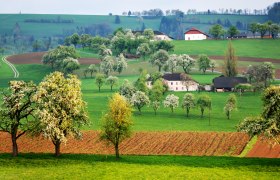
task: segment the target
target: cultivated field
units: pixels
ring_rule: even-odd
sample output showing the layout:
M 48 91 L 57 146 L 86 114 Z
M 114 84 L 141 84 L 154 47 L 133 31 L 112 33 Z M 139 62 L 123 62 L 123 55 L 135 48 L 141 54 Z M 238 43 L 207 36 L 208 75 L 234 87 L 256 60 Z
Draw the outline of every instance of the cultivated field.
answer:
M 126 155 L 174 155 L 209 156 L 236 156 L 240 154 L 250 139 L 247 134 L 243 133 L 205 132 L 136 132 L 132 137 L 124 141 L 120 146 L 120 153 Z M 87 154 L 114 154 L 114 150 L 113 146 L 109 146 L 99 139 L 99 132 L 95 131 L 83 131 L 83 140 L 77 140 L 70 138 L 66 145 L 62 145 L 61 149 L 62 153 Z M 51 153 L 54 151 L 54 147 L 50 141 L 41 137 L 31 138 L 25 135 L 18 140 L 19 151 L 22 153 Z M 0 148 L 0 152 L 9 153 L 11 150 L 11 141 L 10 136 L 6 133 L 0 133 L 0 140 L 1 144 Z

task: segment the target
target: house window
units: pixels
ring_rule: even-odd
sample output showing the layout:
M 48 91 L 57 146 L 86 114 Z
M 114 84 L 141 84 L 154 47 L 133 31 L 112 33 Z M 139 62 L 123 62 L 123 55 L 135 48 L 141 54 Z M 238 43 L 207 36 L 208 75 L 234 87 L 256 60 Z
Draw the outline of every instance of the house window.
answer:
M 178 82 L 176 82 L 176 85 L 178 85 Z
M 178 90 L 178 87 L 176 87 L 176 90 Z
M 172 85 L 173 85 L 173 82 L 169 83 Z

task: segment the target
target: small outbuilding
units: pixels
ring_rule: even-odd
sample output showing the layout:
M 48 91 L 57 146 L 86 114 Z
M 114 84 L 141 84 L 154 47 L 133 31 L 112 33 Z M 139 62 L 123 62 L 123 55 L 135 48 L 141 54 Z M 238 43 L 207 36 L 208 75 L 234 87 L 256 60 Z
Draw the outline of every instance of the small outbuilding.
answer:
M 191 29 L 187 31 L 183 34 L 185 34 L 185 40 L 204 40 L 208 38 L 210 36 L 205 33 L 195 28 L 191 28 Z
M 219 76 L 221 77 L 217 77 L 213 79 L 213 83 L 214 87 L 216 90 L 216 91 L 220 92 L 227 91 L 232 91 L 236 85 L 240 84 L 244 84 L 247 83 L 247 78 L 243 77 L 229 77 Z

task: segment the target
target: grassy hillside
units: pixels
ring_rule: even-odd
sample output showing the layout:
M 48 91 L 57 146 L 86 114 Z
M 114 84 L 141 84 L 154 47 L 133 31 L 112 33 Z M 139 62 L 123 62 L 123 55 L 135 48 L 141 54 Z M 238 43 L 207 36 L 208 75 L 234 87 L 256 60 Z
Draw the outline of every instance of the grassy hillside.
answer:
M 12 78 L 13 80 L 14 75 L 12 69 L 6 64 L 2 61 L 2 58 L 4 57 L 0 56 L 0 89 L 4 87 L 7 87 L 8 83 Z
M 22 34 L 33 35 L 37 38 L 42 37 L 54 36 L 62 34 L 64 30 L 69 30 L 73 29 L 76 30 L 76 27 L 87 26 L 94 24 L 98 24 L 105 23 L 111 25 L 112 31 L 119 27 L 134 29 L 141 29 L 142 23 L 135 17 L 123 17 L 125 16 L 120 17 L 122 23 L 118 24 L 115 24 L 115 16 L 88 15 L 48 15 L 40 14 L 36 15 L 32 14 L 0 14 L 0 34 L 4 34 L 6 33 L 11 34 L 16 23 L 20 25 L 21 30 Z M 74 23 L 31 23 L 23 22 L 27 19 L 57 19 L 58 16 L 63 19 L 70 19 L 74 21 Z M 143 20 L 147 28 L 159 29 L 160 18 L 155 19 Z
M 51 155 L 47 154 L 27 154 L 21 155 L 17 158 L 12 158 L 7 154 L 0 154 L 0 177 L 3 179 L 86 179 L 170 179 L 236 179 L 237 177 L 240 179 L 277 179 L 280 175 L 280 171 L 279 167 L 280 163 L 280 159 L 241 158 L 231 157 L 199 157 L 177 156 L 124 156 L 117 162 L 113 156 L 89 155 L 76 155 L 72 154 L 63 155 L 59 158 L 55 158 Z
M 232 42 L 236 52 L 236 55 L 242 57 L 270 58 L 280 59 L 280 54 L 279 47 L 280 41 L 279 39 L 275 40 L 269 39 L 241 39 L 237 40 L 232 40 Z M 224 56 L 227 48 L 228 40 L 206 40 L 202 41 L 171 41 L 175 46 L 174 54 L 179 54 L 185 54 L 184 53 L 192 55 L 207 54 L 208 56 L 213 55 Z
M 21 32 L 26 35 L 33 35 L 37 38 L 42 37 L 54 36 L 62 34 L 64 30 L 68 30 L 72 29 L 76 30 L 76 27 L 87 26 L 94 24 L 106 23 L 114 30 L 119 27 L 127 28 L 136 30 L 140 30 L 143 22 L 147 28 L 151 28 L 155 30 L 159 29 L 161 18 L 154 18 L 150 19 L 144 18 L 140 20 L 136 17 L 120 16 L 121 24 L 115 24 L 115 16 L 86 15 L 54 15 L 36 14 L 0 14 L 0 34 L 4 35 L 6 33 L 11 35 L 11 34 L 16 23 L 20 24 Z M 261 23 L 267 21 L 267 16 L 261 16 L 229 15 L 186 15 L 183 24 L 184 30 L 191 27 L 196 27 L 204 31 L 208 32 L 210 25 L 205 23 L 215 23 L 219 18 L 223 23 L 227 18 L 234 26 L 238 20 L 239 21 L 245 24 L 253 22 L 259 22 Z M 73 20 L 74 23 L 31 23 L 23 22 L 27 19 L 57 19 L 58 16 L 62 19 Z M 200 21 L 199 22 L 189 23 L 190 20 Z
M 185 112 L 181 107 L 181 103 L 172 115 L 169 108 L 164 108 L 161 104 L 161 106 L 156 117 L 151 107 L 144 107 L 142 110 L 142 115 L 139 115 L 137 111 L 134 112 L 133 121 L 134 119 L 134 125 L 133 129 L 139 131 L 152 131 L 156 130 L 161 131 L 182 131 L 186 130 L 197 131 L 236 131 L 235 127 L 238 122 L 247 116 L 252 115 L 256 115 L 260 113 L 261 105 L 259 94 L 254 95 L 253 93 L 249 93 L 241 97 L 238 97 L 238 111 L 232 112 L 232 120 L 227 120 L 225 115 L 223 112 L 223 108 L 228 95 L 228 93 L 206 93 L 211 96 L 213 103 L 213 108 L 211 112 L 211 126 L 208 125 L 208 113 L 207 111 L 204 118 L 200 118 L 200 109 L 196 108 L 191 110 L 189 119 L 186 117 Z M 112 94 L 108 85 L 104 85 L 99 93 L 94 79 L 84 78 L 81 75 L 83 98 L 88 104 L 88 110 L 92 126 L 84 128 L 87 129 L 100 129 L 100 118 L 107 108 L 107 103 Z M 45 75 L 52 71 L 48 66 L 38 65 L 16 65 L 17 68 L 20 74 L 20 78 L 16 80 L 32 80 L 38 83 L 42 80 Z M 114 92 L 118 91 L 120 85 L 124 82 L 124 78 L 134 82 L 138 76 L 138 68 L 147 66 L 148 64 L 137 63 L 134 61 L 130 66 L 130 68 L 119 77 L 120 81 L 118 86 L 114 87 Z M 212 78 L 219 75 L 210 73 L 206 75 L 201 75 L 200 73 L 194 72 L 192 75 L 196 80 L 202 83 L 211 83 Z M 12 76 L 11 78 L 1 78 L 1 87 L 7 87 L 8 80 L 12 80 Z M 176 92 L 175 94 L 180 97 L 180 101 L 185 93 L 186 92 Z M 195 96 L 198 97 L 201 93 L 194 92 Z M 6 74 L 13 74 L 11 72 Z

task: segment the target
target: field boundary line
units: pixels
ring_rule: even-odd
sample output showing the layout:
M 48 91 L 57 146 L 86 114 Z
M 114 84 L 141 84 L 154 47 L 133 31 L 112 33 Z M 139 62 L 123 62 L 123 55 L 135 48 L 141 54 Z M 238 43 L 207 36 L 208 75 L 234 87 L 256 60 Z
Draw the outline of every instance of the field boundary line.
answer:
M 2 59 L 2 61 L 10 67 L 14 73 L 14 78 L 18 78 L 19 76 L 19 72 L 18 71 L 13 64 L 9 62 L 6 58 L 8 57 L 6 56 L 5 55 Z

